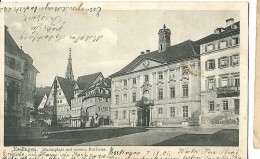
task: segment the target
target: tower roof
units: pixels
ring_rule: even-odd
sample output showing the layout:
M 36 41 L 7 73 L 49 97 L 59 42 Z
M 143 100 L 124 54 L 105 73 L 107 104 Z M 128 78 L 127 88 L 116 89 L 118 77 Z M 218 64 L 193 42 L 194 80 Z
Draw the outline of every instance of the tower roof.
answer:
M 170 29 L 166 28 L 166 25 L 164 24 L 162 29 L 160 29 L 158 33 L 160 34 L 161 33 L 171 33 Z
M 74 79 L 73 71 L 72 68 L 72 64 L 71 51 L 72 51 L 70 47 L 69 51 L 69 55 L 67 67 L 66 71 L 65 78 L 73 81 Z

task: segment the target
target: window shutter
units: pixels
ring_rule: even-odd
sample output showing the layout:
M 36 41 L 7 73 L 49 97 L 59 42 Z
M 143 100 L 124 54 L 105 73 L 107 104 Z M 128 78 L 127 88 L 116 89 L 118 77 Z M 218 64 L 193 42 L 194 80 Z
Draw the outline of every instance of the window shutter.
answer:
M 230 56 L 230 66 L 234 65 L 233 64 L 233 56 Z
M 227 86 L 231 86 L 231 77 L 229 77 L 227 78 L 228 82 L 227 80 Z
M 221 87 L 221 78 L 218 78 L 218 87 Z
M 230 78 L 230 82 L 231 86 L 234 86 L 234 77 L 232 75 Z
M 226 47 L 230 46 L 229 45 L 229 43 L 227 39 L 226 41 Z
M 229 57 L 225 57 L 227 58 L 227 68 L 229 65 Z
M 209 81 L 205 80 L 205 89 L 208 90 L 208 82 Z
M 218 68 L 220 68 L 220 58 L 218 58 Z
M 214 90 L 216 87 L 216 79 L 215 77 L 213 81 L 214 83 Z
M 215 69 L 215 59 L 213 59 L 213 69 Z
M 207 67 L 207 61 L 205 61 L 205 70 L 207 71 L 208 70 Z

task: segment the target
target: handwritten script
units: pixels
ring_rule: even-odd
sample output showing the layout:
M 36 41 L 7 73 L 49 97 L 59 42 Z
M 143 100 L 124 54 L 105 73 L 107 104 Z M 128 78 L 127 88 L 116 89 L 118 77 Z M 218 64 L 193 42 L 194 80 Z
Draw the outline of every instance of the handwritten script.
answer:
M 22 31 L 19 30 L 20 33 L 19 38 L 21 40 L 28 40 L 32 42 L 48 41 L 53 42 L 59 42 L 63 39 L 69 40 L 74 43 L 78 43 L 79 41 L 86 42 L 97 42 L 103 38 L 103 34 L 91 34 L 85 35 L 81 33 L 81 35 L 75 34 L 73 31 L 73 27 L 77 25 L 86 25 L 84 24 L 75 24 L 70 21 L 66 22 L 63 18 L 70 16 L 73 12 L 85 14 L 91 14 L 98 18 L 100 15 L 101 7 L 85 7 L 82 2 L 76 6 L 67 7 L 59 6 L 52 6 L 51 3 L 47 3 L 44 7 L 36 6 L 22 6 L 4 7 L 0 8 L 0 12 L 8 12 L 6 13 L 12 12 L 21 18 L 18 22 L 25 24 Z M 75 16 L 79 18 L 83 18 L 85 17 L 79 16 Z M 73 15 L 78 15 L 77 13 Z M 68 21 L 68 17 L 67 20 Z
M 39 148 L 17 147 L 13 147 L 13 149 L 9 151 L 4 149 L 2 158 L 5 159 L 242 159 L 239 154 L 239 148 L 221 148 L 221 150 L 216 150 L 213 148 L 176 148 L 172 150 L 159 150 L 152 147 L 147 150 L 143 150 L 131 148 L 109 147 L 81 147 L 75 148 L 72 147 L 62 148 L 51 147 Z
M 25 6 L 14 6 L 10 7 L 4 6 L 6 7 L 0 7 L 0 13 L 3 12 L 10 12 L 14 11 L 16 13 L 22 13 L 31 12 L 36 13 L 40 11 L 47 11 L 56 13 L 59 12 L 66 12 L 71 11 L 78 12 L 84 14 L 95 14 L 98 18 L 99 16 L 101 11 L 101 7 L 87 7 L 83 6 L 83 3 L 81 3 L 77 6 L 63 7 L 65 6 L 52 6 L 50 2 L 49 2 L 44 6 L 36 6 L 38 5 L 33 6 L 29 5 Z
M 38 42 L 42 40 L 44 40 L 58 42 L 62 39 L 66 38 L 67 37 L 75 43 L 79 41 L 83 41 L 87 42 L 88 41 L 92 42 L 96 42 L 103 38 L 103 35 L 85 35 L 81 36 L 77 35 L 67 35 L 63 32 L 61 31 L 63 30 L 66 23 L 66 21 L 64 21 L 62 17 L 58 16 L 46 16 L 42 15 L 37 15 L 29 16 L 23 15 L 23 21 L 31 24 L 31 28 L 24 30 L 19 38 L 21 40 L 29 40 L 33 42 Z

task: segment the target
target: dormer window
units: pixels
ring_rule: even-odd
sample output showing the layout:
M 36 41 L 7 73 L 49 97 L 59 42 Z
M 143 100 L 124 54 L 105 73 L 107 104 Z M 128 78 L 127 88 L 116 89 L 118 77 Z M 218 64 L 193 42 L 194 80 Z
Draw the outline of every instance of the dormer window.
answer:
M 231 29 L 237 29 L 237 25 L 233 24 L 232 26 L 231 24 Z

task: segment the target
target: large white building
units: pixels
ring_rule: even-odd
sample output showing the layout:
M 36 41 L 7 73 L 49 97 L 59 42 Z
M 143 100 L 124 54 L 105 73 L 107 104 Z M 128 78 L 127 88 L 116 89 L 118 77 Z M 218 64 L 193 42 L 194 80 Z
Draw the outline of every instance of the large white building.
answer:
M 223 28 L 219 28 L 215 29 L 214 33 L 206 37 L 201 39 L 196 42 L 200 45 L 201 61 L 201 114 L 201 124 L 238 124 L 239 107 L 240 83 L 240 43 L 240 22 L 234 23 L 234 19 L 230 19 L 226 20 L 226 26 Z
M 158 33 L 159 37 L 158 50 L 151 52 L 148 50 L 142 53 L 125 67 L 119 71 L 110 76 L 112 78 L 111 91 L 112 95 L 111 108 L 111 112 L 112 124 L 115 126 L 127 126 L 148 125 L 152 126 L 171 125 L 191 125 L 198 124 L 200 112 L 200 59 L 199 45 L 192 41 L 188 40 L 176 45 L 171 46 L 171 31 L 164 26 Z

